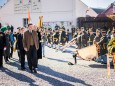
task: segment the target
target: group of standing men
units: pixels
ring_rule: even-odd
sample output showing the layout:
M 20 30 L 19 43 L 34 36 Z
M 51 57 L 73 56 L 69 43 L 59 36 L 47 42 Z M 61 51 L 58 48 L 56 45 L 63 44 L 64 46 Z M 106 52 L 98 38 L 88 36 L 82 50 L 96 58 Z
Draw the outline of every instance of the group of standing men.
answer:
M 7 62 L 9 62 L 8 58 L 9 60 L 12 56 L 13 52 L 13 50 L 12 49 L 16 50 L 15 49 L 15 47 L 16 47 L 19 59 L 21 66 L 21 70 L 25 70 L 26 69 L 25 64 L 25 55 L 27 55 L 27 59 L 29 68 L 31 73 L 37 73 L 37 70 L 36 70 L 38 62 L 39 61 L 37 60 L 42 58 L 42 44 L 43 46 L 45 41 L 44 34 L 44 30 L 41 30 L 41 33 L 38 28 L 32 24 L 28 24 L 28 27 L 26 31 L 23 30 L 25 29 L 20 27 L 16 28 L 18 29 L 18 32 L 14 34 L 12 32 L 11 33 L 9 28 L 8 31 L 6 28 L 4 31 L 0 30 L 0 67 L 3 67 L 3 55 L 7 64 Z M 12 53 L 8 54 L 8 52 L 12 52 Z M 11 47 L 11 49 L 8 48 Z M 10 32 L 10 34 L 8 33 Z
M 65 45 L 65 42 L 66 44 L 69 40 L 69 30 L 66 31 L 64 27 L 61 28 L 57 27 L 56 26 L 55 30 L 52 31 L 52 29 L 48 29 L 47 33 L 46 31 L 46 36 L 48 40 L 47 39 L 48 45 L 48 46 L 56 49 L 56 51 L 59 50 L 59 45 L 63 45 L 61 46 Z
M 4 55 L 5 62 L 8 63 L 10 58 L 12 58 L 13 52 L 13 46 L 15 39 L 13 38 L 13 34 L 10 27 L 8 26 L 6 26 L 0 29 L 0 67 L 3 67 L 3 57 Z
M 32 24 L 28 24 L 27 32 L 26 30 L 24 33 L 24 28 L 20 28 L 19 26 L 18 30 L 19 30 L 17 34 L 15 35 L 17 35 L 17 39 L 16 46 L 18 52 L 19 60 L 21 64 L 21 69 L 23 70 L 27 69 L 25 67 L 25 55 L 27 55 L 27 59 L 29 68 L 31 73 L 37 73 L 37 70 L 35 70 L 39 67 L 37 67 L 38 61 L 38 59 L 42 59 L 42 48 L 44 45 L 44 43 L 46 39 L 44 37 L 44 30 L 39 31 L 41 30 L 39 29 L 38 28 L 38 27 Z M 43 56 L 45 56 L 44 54 L 43 52 Z

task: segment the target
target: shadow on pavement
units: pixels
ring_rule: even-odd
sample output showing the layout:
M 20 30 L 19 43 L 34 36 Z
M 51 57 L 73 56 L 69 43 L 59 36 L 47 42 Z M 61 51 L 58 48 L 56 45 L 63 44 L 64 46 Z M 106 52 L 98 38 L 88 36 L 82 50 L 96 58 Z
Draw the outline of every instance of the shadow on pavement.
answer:
M 100 64 L 91 64 L 93 65 L 89 65 L 89 67 L 94 68 L 101 68 L 106 69 L 107 68 L 107 64 L 104 65 Z M 112 65 L 111 68 L 113 68 Z
M 30 83 L 29 85 L 31 86 L 39 86 L 32 83 L 32 82 L 34 82 L 34 80 L 32 80 L 31 78 L 27 78 L 27 76 L 18 73 L 13 72 L 5 68 L 4 68 L 3 72 L 4 72 L 12 77 L 14 77 L 15 79 L 22 81 L 22 82 L 27 82 Z M 73 85 L 66 82 L 63 82 L 56 79 L 52 77 L 46 76 L 42 74 L 35 74 L 34 72 L 33 74 L 39 78 L 43 79 L 43 80 L 48 81 L 51 85 L 53 85 L 53 86 L 74 86 Z M 18 67 L 19 69 L 20 66 L 18 60 L 14 58 L 12 58 L 13 61 L 16 61 L 14 63 L 11 63 L 9 65 L 14 66 L 14 67 Z M 27 70 L 26 72 L 30 72 Z M 25 77 L 24 79 L 21 78 Z M 26 62 L 27 65 L 27 62 Z M 31 83 L 30 82 L 31 82 Z
M 64 52 L 63 50 L 63 53 L 73 53 L 73 51 L 67 49 L 66 48 Z
M 41 74 L 35 74 L 33 73 L 35 76 L 49 82 L 51 85 L 56 86 L 75 86 L 70 83 L 67 83 L 70 82 L 79 83 L 86 86 L 92 86 L 90 85 L 85 83 L 85 81 L 81 80 L 71 76 L 61 73 L 55 71 L 48 67 L 42 65 L 38 65 L 38 71 L 42 72 L 48 75 L 50 75 L 51 76 L 48 76 Z M 22 74 L 16 73 L 10 70 L 5 68 L 3 71 L 7 73 L 5 74 L 7 74 L 12 77 L 14 77 L 14 78 L 23 82 L 27 82 L 28 83 L 32 86 L 36 86 L 36 85 L 32 83 L 35 82 L 34 80 L 27 76 Z M 13 58 L 12 60 L 16 62 L 10 64 L 11 66 L 20 67 L 20 65 L 17 59 Z M 57 79 L 55 79 L 58 78 L 62 79 L 67 81 L 67 82 L 61 81 Z M 25 72 L 30 72 L 28 70 Z M 52 76 L 54 77 L 49 77 Z M 56 77 L 56 78 L 52 78 L 55 77 Z M 26 63 L 27 65 L 27 62 Z M 24 77 L 26 78 L 23 78 Z
M 67 63 L 68 61 L 61 60 L 52 58 L 47 58 L 47 59 L 56 61 L 61 62 L 63 62 Z
M 61 73 L 55 71 L 48 67 L 41 65 L 39 65 L 39 67 L 38 71 L 42 72 L 55 77 L 65 80 L 71 82 L 78 83 L 88 86 L 92 86 L 90 85 L 85 83 L 85 81 L 81 80 L 71 76 Z M 63 86 L 64 85 L 59 84 L 61 85 L 57 85 L 59 86 Z M 35 75 L 40 78 L 39 73 L 38 75 L 39 76 Z M 66 82 L 64 86 L 67 86 L 69 85 L 66 85 Z M 43 77 L 42 76 L 42 78 L 43 78 Z M 49 80 L 49 79 L 48 78 L 48 80 Z
M 8 75 L 20 81 L 29 83 L 30 86 L 38 86 L 34 84 L 35 81 L 29 77 L 23 74 L 17 73 L 10 70 L 6 68 L 2 68 L 2 72 L 4 72 Z M 14 83 L 16 83 L 15 81 Z M 10 83 L 9 84 L 10 86 Z
M 76 49 L 76 46 L 70 46 L 70 48 Z
M 34 74 L 35 76 L 49 82 L 52 86 L 75 86 L 69 83 L 58 80 L 52 77 L 46 76 L 42 74 Z

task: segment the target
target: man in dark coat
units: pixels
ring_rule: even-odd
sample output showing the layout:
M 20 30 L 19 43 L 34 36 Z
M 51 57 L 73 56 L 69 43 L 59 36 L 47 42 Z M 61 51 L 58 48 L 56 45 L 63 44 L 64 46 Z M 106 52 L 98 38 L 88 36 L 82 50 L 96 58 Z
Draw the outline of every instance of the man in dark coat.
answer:
M 89 39 L 88 44 L 89 46 L 93 45 L 93 42 L 95 35 L 93 34 L 93 30 L 91 29 L 89 29 Z
M 4 51 L 6 44 L 5 35 L 0 29 L 0 68 L 3 67 L 3 49 Z
M 37 55 L 38 59 L 42 59 L 42 49 L 41 42 L 39 41 L 39 49 L 37 51 Z M 41 35 L 40 31 L 37 30 L 38 40 L 40 40 L 41 40 Z
M 10 55 L 11 59 L 13 55 L 13 46 L 15 41 L 13 33 L 11 32 L 11 28 L 8 29 L 9 33 L 11 45 L 11 50 Z
M 17 40 L 17 38 L 20 33 L 21 35 L 21 27 L 18 27 L 17 30 L 19 31 L 15 32 L 14 36 L 17 42 Z M 20 52 L 18 48 L 18 46 L 16 41 L 16 45 L 17 53 L 19 58 L 19 62 L 21 62 L 21 57 Z
M 10 37 L 7 29 L 5 32 L 4 30 L 5 35 L 6 45 L 6 50 L 4 50 L 4 54 L 5 62 L 8 63 L 9 62 L 10 54 L 10 46 L 11 44 Z
M 55 29 L 55 32 L 53 36 L 53 44 L 55 45 L 56 51 L 58 50 L 59 38 L 59 30 L 57 29 Z
M 61 29 L 60 38 L 60 43 L 62 43 L 62 45 L 65 45 L 66 39 L 66 33 L 64 28 Z
M 88 38 L 88 34 L 86 33 L 84 29 L 82 29 L 80 39 L 79 37 L 79 41 L 81 44 L 81 48 L 87 47 Z
M 68 44 L 69 38 L 69 28 L 66 33 L 66 41 Z
M 98 58 L 100 55 L 100 46 L 96 44 L 100 41 L 101 35 L 100 29 L 99 31 L 97 28 L 96 33 L 96 35 L 93 41 L 94 45 L 95 43 L 97 48 L 98 54 Z
M 21 33 L 17 35 L 17 43 L 18 49 L 20 53 L 20 59 L 19 59 L 21 63 L 21 70 L 25 70 L 25 55 L 26 53 L 23 46 L 23 40 L 24 36 L 23 38 L 24 28 L 21 28 Z

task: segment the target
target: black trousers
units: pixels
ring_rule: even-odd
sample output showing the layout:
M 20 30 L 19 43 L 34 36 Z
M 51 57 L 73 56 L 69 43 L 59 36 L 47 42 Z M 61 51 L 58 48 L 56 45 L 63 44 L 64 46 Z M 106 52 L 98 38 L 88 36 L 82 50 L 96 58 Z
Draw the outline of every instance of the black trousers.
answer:
M 0 49 L 0 67 L 3 66 L 3 49 Z
M 21 68 L 25 68 L 25 57 L 26 53 L 24 49 L 20 49 L 19 52 L 20 52 L 20 56 L 19 59 L 20 57 Z
M 10 58 L 11 56 L 12 58 L 13 52 L 13 46 L 11 46 Z
M 20 50 L 18 48 L 17 52 L 19 59 L 19 63 L 21 61 L 21 57 Z
M 29 69 L 32 70 L 32 69 L 37 67 L 37 51 L 35 47 L 36 46 L 30 46 L 29 52 L 28 50 L 27 53 L 27 57 Z

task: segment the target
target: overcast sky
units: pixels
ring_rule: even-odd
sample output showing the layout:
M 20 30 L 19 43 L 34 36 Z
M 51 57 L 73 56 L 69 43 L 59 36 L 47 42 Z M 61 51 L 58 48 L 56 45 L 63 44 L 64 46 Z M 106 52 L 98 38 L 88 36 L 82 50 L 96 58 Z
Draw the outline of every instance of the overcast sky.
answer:
M 97 8 L 107 8 L 110 4 L 114 2 L 115 0 L 80 0 L 90 7 Z M 0 6 L 4 4 L 3 3 L 7 1 L 8 0 L 0 0 Z

